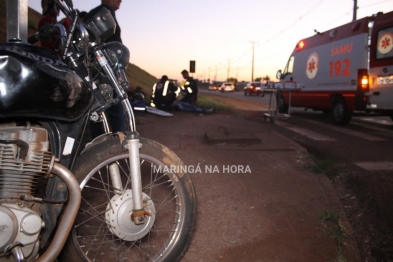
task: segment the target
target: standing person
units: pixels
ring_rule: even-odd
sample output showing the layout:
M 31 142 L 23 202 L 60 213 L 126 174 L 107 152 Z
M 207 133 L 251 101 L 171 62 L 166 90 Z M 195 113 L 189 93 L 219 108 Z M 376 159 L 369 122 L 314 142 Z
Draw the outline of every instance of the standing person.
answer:
M 189 74 L 187 70 L 183 70 L 181 73 L 183 77 L 186 81 L 183 87 L 182 88 L 186 93 L 186 94 L 181 101 L 184 102 L 194 105 L 196 105 L 198 92 L 197 83 Z
M 178 88 L 170 81 L 169 81 L 167 76 L 163 75 L 160 81 L 154 84 L 152 94 L 152 106 L 154 106 L 159 109 L 164 110 L 168 110 L 174 101 L 176 100 Z
M 117 11 L 120 7 L 122 0 L 101 0 L 101 5 L 98 6 L 90 11 L 86 16 L 84 20 L 87 20 L 92 17 L 100 10 L 103 8 L 105 8 L 109 10 L 116 23 L 116 27 L 115 32 L 112 36 L 105 40 L 105 42 L 114 42 L 116 41 L 122 43 L 121 34 L 121 30 L 115 15 L 115 11 Z M 106 110 L 109 119 L 111 130 L 113 133 L 126 131 L 126 125 L 125 112 L 120 103 L 119 103 L 111 107 Z M 103 132 L 102 124 L 95 122 L 91 122 L 91 127 L 92 137 L 94 138 L 104 133 Z
M 116 41 L 122 43 L 121 35 L 121 31 L 120 27 L 116 18 L 115 11 L 119 10 L 122 0 L 101 0 L 101 5 L 98 6 L 90 11 L 86 16 L 84 20 L 87 20 L 92 17 L 100 10 L 103 8 L 105 8 L 109 10 L 116 23 L 116 27 L 114 35 L 113 35 L 104 41 L 107 42 L 112 42 Z
M 184 86 L 182 86 L 182 88 L 186 93 L 186 95 L 179 101 L 172 103 L 172 107 L 180 111 L 197 113 L 198 116 L 202 116 L 204 114 L 210 114 L 214 112 L 215 108 L 214 107 L 209 109 L 203 108 L 201 108 L 196 105 L 198 92 L 197 83 L 189 74 L 187 70 L 183 70 L 181 73 L 184 79 L 186 80 Z

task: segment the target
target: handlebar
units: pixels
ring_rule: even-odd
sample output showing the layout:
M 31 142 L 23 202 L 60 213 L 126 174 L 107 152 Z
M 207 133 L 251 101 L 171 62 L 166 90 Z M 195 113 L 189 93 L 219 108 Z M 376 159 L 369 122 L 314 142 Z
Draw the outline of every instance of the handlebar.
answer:
M 38 32 L 37 32 L 32 36 L 28 38 L 28 43 L 33 44 L 39 41 L 42 41 L 47 42 L 51 41 L 52 37 L 56 35 L 60 36 L 60 47 L 64 47 L 65 45 L 65 40 L 67 36 L 66 30 L 62 24 L 55 24 L 53 25 L 45 25 L 40 28 Z

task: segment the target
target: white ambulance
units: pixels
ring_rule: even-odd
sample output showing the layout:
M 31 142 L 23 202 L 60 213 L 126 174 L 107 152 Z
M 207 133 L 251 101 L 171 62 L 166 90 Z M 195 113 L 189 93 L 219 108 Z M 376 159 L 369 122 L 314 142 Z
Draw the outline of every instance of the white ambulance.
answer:
M 348 124 L 354 111 L 377 112 L 393 117 L 393 11 L 389 13 L 366 17 L 299 41 L 289 59 L 284 71 L 278 70 L 277 75 L 282 87 L 278 93 L 278 104 L 280 112 L 288 111 L 289 95 L 291 93 L 291 107 L 303 107 L 330 113 L 332 120 L 335 124 L 342 125 Z

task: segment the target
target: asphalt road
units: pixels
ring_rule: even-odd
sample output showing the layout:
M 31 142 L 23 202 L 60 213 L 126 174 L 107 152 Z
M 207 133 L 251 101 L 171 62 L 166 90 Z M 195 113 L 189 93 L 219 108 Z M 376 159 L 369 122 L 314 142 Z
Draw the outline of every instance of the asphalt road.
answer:
M 258 103 L 265 107 L 269 107 L 270 95 L 266 95 L 262 97 L 261 95 L 257 96 L 255 95 L 249 96 L 245 96 L 243 92 L 239 91 L 231 93 L 225 92 L 225 93 L 217 91 L 210 91 L 201 89 L 200 92 L 208 94 L 237 99 L 247 101 Z M 367 116 L 361 115 L 357 116 L 355 115 L 351 121 L 361 122 L 365 124 L 375 125 L 380 127 L 393 128 L 393 122 L 389 117 L 379 116 L 365 115 Z M 322 112 L 309 110 L 305 111 L 305 108 L 291 108 L 291 113 L 297 115 L 295 114 L 300 114 L 304 116 L 311 115 L 320 115 Z

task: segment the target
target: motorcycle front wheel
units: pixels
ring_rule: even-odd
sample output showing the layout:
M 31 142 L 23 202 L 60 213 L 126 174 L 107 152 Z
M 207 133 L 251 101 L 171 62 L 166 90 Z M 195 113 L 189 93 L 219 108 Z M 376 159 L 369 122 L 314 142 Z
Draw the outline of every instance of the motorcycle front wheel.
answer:
M 144 225 L 135 225 L 131 218 L 133 207 L 128 151 L 123 151 L 118 137 L 111 137 L 110 139 L 90 148 L 79 157 L 73 171 L 80 185 L 82 193 L 81 205 L 73 229 L 63 250 L 60 261 L 178 261 L 185 251 L 191 238 L 196 216 L 196 198 L 192 181 L 187 173 L 181 173 L 183 164 L 174 153 L 164 146 L 154 141 L 144 138 L 139 138 L 142 145 L 140 152 L 140 158 L 143 198 L 143 202 L 146 212 Z M 120 180 L 111 178 L 114 170 Z

